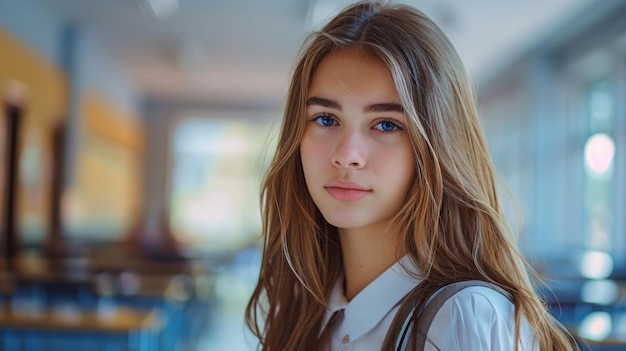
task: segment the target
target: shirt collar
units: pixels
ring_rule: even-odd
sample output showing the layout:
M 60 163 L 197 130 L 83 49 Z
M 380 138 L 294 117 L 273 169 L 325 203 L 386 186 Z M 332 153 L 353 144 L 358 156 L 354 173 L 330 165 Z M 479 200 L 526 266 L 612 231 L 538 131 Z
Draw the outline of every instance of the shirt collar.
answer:
M 343 270 L 335 282 L 334 286 L 328 298 L 328 302 L 329 306 L 325 313 L 321 328 L 320 333 L 326 328 L 326 326 L 334 313 L 339 311 L 345 308 L 349 304 L 345 296 L 344 285 L 343 283 L 345 278 Z
M 416 286 L 421 280 L 416 277 L 419 271 L 411 258 L 407 255 L 390 267 L 367 286 L 348 303 L 343 286 L 344 274 L 339 275 L 329 296 L 329 307 L 326 311 L 322 325 L 322 331 L 326 326 L 333 313 L 344 309 L 344 322 L 345 330 L 350 336 L 354 340 L 360 337 L 376 326 L 399 302 L 402 298 Z

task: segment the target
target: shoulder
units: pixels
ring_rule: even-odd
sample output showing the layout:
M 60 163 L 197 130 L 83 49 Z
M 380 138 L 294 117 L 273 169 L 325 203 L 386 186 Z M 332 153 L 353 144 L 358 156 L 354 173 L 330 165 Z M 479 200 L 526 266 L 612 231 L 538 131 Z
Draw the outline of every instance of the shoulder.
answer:
M 504 295 L 490 288 L 482 286 L 472 286 L 463 289 L 451 297 L 445 302 L 440 311 L 446 311 L 457 314 L 467 314 L 473 318 L 483 320 L 485 316 L 490 315 L 494 318 L 507 319 L 514 318 L 515 308 L 512 302 Z
M 435 316 L 428 332 L 427 344 L 436 345 L 439 350 L 456 350 L 515 349 L 515 306 L 508 298 L 496 291 L 486 287 L 478 286 L 472 286 L 461 290 L 446 301 Z M 527 339 L 527 333 L 523 332 L 522 339 Z M 524 345 L 529 340 L 521 340 Z M 533 335 L 529 335 L 531 341 Z

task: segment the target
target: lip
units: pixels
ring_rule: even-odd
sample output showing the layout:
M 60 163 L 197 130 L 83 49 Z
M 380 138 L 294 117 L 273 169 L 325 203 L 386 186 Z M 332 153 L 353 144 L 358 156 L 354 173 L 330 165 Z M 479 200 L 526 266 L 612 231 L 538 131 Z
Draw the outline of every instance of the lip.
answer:
M 329 183 L 323 188 L 335 199 L 342 201 L 354 201 L 359 200 L 363 198 L 372 192 L 372 190 L 351 182 L 345 181 L 333 181 Z

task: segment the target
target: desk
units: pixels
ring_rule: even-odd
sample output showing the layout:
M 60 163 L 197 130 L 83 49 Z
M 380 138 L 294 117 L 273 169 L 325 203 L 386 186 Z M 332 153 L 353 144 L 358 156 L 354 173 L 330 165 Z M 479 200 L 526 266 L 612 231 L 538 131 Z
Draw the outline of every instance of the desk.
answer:
M 0 310 L 0 333 L 2 345 L 11 342 L 26 346 L 28 342 L 27 337 L 38 339 L 37 343 L 47 346 L 51 339 L 64 340 L 64 345 L 71 345 L 73 336 L 78 337 L 82 334 L 99 336 L 103 341 L 115 338 L 119 342 L 124 342 L 129 350 L 145 351 L 155 349 L 158 343 L 158 332 L 162 326 L 161 318 L 157 312 L 153 311 L 118 307 L 106 313 L 99 313 L 95 311 L 48 309 L 32 311 L 17 312 L 5 304 Z M 91 350 L 97 350 L 98 344 L 91 340 L 92 345 Z M 21 346 L 16 348 L 26 350 L 31 348 L 25 346 Z M 81 344 L 77 340 L 76 345 Z
M 181 340 L 194 343 L 206 322 L 209 287 L 208 278 L 203 265 L 191 262 L 172 264 L 165 262 L 149 262 L 139 258 L 100 257 L 96 259 L 78 258 L 59 260 L 52 262 L 43 257 L 23 254 L 15 259 L 14 269 L 9 271 L 0 266 L 0 277 L 6 281 L 6 285 L 0 283 L 0 322 L 0 350 L 74 351 L 84 349 L 91 351 L 106 350 L 174 350 Z M 94 310 L 106 299 L 118 307 L 117 314 L 110 318 L 104 318 Z M 52 338 L 73 342 L 49 348 Z M 39 346 L 23 346 L 33 338 L 42 340 Z M 197 277 L 203 278 L 197 287 L 195 281 Z M 23 309 L 32 313 L 14 313 Z M 16 343 L 5 346 L 8 339 Z M 133 289 L 121 289 L 128 285 Z M 129 281 L 134 284 L 120 284 Z M 110 340 L 116 340 L 113 347 Z M 155 344 L 159 347 L 145 347 Z M 3 309 L 1 300 L 6 302 Z M 195 295 L 200 290 L 201 296 Z
M 8 275 L 1 271 L 0 272 L 0 297 L 5 295 L 7 296 L 13 294 L 13 293 L 15 289 L 13 281 L 9 279 Z
M 582 338 L 580 338 L 583 344 L 582 350 L 587 350 L 587 346 L 591 348 L 591 350 L 598 351 L 623 351 L 626 347 L 626 340 L 609 339 L 602 341 L 593 341 Z

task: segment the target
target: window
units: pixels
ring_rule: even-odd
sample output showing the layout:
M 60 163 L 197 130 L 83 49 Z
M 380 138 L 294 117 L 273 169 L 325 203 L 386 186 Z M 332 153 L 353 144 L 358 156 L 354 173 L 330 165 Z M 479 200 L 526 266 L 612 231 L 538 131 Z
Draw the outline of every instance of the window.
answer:
M 589 85 L 587 91 L 587 109 L 588 137 L 582 150 L 583 154 L 585 174 L 585 224 L 584 228 L 586 241 L 585 246 L 590 249 L 611 251 L 613 242 L 612 238 L 613 196 L 614 184 L 613 169 L 615 153 L 615 144 L 611 135 L 614 106 L 614 99 L 609 82 L 604 80 L 595 82 Z
M 173 140 L 173 167 L 171 183 L 170 212 L 171 228 L 176 238 L 189 251 L 209 252 L 221 250 L 233 250 L 247 246 L 259 238 L 261 225 L 259 192 L 262 174 L 271 149 L 268 139 L 270 124 L 266 119 L 261 121 L 239 118 L 212 118 L 193 117 L 182 120 L 175 129 Z

